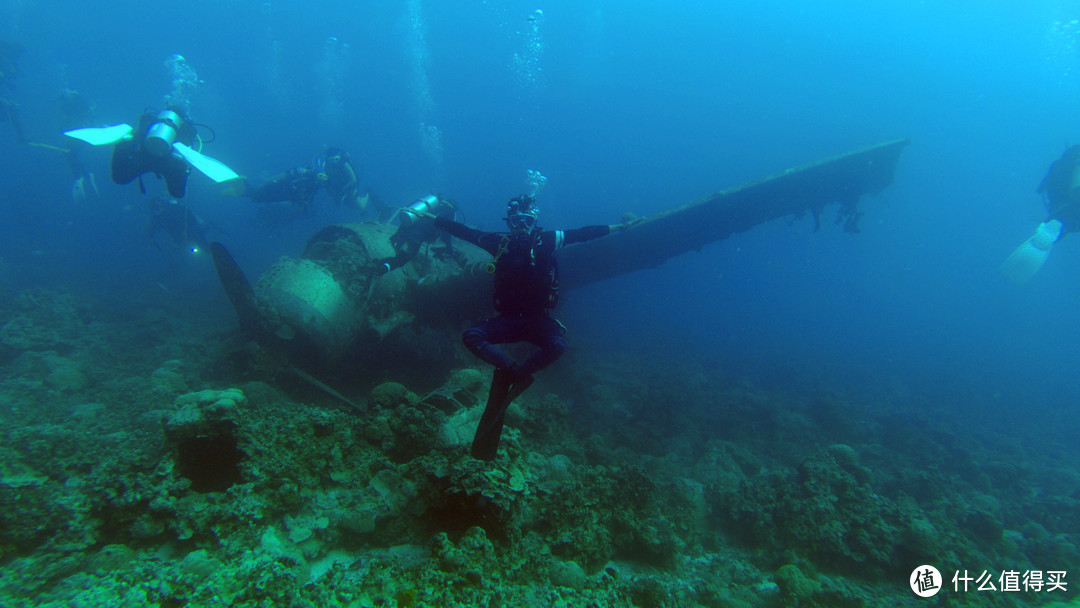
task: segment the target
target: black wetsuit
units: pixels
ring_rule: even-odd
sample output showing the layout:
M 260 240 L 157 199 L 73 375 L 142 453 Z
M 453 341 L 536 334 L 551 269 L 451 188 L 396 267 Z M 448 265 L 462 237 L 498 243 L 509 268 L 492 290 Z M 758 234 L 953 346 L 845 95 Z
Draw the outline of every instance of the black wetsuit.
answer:
M 1039 185 L 1037 191 L 1045 196 L 1048 215 L 1047 221 L 1056 219 L 1063 223 L 1062 234 L 1080 230 L 1080 174 L 1080 145 L 1075 145 L 1068 148 L 1059 159 L 1052 163 L 1046 176 Z
M 186 183 L 190 170 L 188 162 L 175 150 L 170 150 L 168 154 L 156 155 L 147 150 L 144 145 L 145 139 L 149 130 L 158 120 L 158 114 L 148 112 L 141 116 L 132 138 L 122 140 L 114 146 L 110 165 L 112 181 L 121 185 L 130 183 L 145 173 L 152 172 L 159 178 L 164 178 L 169 194 L 178 199 L 184 196 L 186 189 Z M 176 142 L 192 147 L 196 138 L 195 128 L 189 121 L 181 119 L 181 124 L 176 125 Z
M 494 256 L 493 304 L 499 316 L 475 324 L 463 333 L 463 342 L 476 356 L 500 369 L 512 369 L 516 377 L 527 377 L 553 363 L 566 349 L 565 328 L 548 314 L 558 300 L 558 270 L 555 252 L 562 246 L 606 236 L 611 232 L 608 225 L 589 226 L 569 231 L 538 231 L 525 235 L 484 232 L 444 218 L 438 218 L 434 220 L 436 227 L 484 249 Z M 518 367 L 496 344 L 522 342 L 530 343 L 540 348 Z
M 438 230 L 434 221 L 430 219 L 409 216 L 401 217 L 399 227 L 391 237 L 390 241 L 396 252 L 394 257 L 377 260 L 380 264 L 384 265 L 386 271 L 391 271 L 405 265 L 416 257 L 424 243 L 434 243 L 442 238 L 446 245 L 445 252 L 452 253 L 450 235 L 446 232 Z M 439 201 L 435 211 L 436 216 L 445 220 L 452 221 L 456 214 L 456 209 L 452 204 L 445 201 Z M 407 215 L 402 211 L 401 216 Z
M 324 187 L 335 204 L 354 204 L 358 197 L 357 173 L 347 153 L 337 149 L 332 149 L 309 165 L 297 167 L 272 179 L 261 186 L 250 190 L 247 194 L 255 202 L 266 203 L 289 202 L 306 210 L 311 206 L 320 188 Z
M 248 194 L 252 201 L 264 203 L 289 202 L 306 209 L 311 205 L 319 189 L 318 172 L 309 167 L 297 167 L 272 179 L 261 186 L 252 190 Z
M 339 149 L 331 148 L 325 155 L 322 169 L 327 175 L 325 186 L 332 200 L 335 205 L 347 204 L 354 205 L 359 197 L 358 173 L 351 161 L 351 157 L 345 152 Z

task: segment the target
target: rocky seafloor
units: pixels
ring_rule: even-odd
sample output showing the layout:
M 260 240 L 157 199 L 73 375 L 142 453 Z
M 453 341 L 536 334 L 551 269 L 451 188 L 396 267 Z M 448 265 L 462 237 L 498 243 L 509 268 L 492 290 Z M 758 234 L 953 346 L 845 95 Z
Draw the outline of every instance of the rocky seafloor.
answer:
M 1028 606 L 1071 602 L 1076 589 L 1035 592 L 953 591 L 951 583 L 931 600 L 917 597 L 907 585 L 914 567 L 930 563 L 943 570 L 1049 571 L 1080 564 L 1080 477 L 1069 442 L 1052 434 L 1034 446 L 1013 429 L 961 431 L 919 411 L 921 405 L 900 378 L 832 386 L 808 372 L 789 383 L 680 361 L 590 360 L 587 351 L 570 353 L 578 364 L 553 367 L 511 408 L 499 458 L 489 465 L 468 457 L 468 446 L 486 396 L 490 370 L 464 367 L 422 389 L 384 378 L 372 383 L 359 412 L 320 392 L 234 370 L 221 347 L 229 334 L 154 307 L 121 313 L 61 290 L 32 289 L 5 295 L 0 306 L 0 606 L 311 606 L 384 607 L 455 606 L 693 607 Z M 940 394 L 938 399 L 963 401 L 967 396 Z

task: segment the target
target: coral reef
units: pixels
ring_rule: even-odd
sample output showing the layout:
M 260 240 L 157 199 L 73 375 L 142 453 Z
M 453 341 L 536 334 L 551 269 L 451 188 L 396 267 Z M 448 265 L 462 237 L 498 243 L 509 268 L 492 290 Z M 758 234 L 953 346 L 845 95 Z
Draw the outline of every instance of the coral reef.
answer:
M 872 471 L 858 463 L 858 455 L 849 445 L 835 444 L 802 463 L 797 470 L 781 474 L 758 476 L 719 496 L 719 500 L 727 506 L 731 528 L 750 543 L 770 545 L 775 552 L 787 548 L 809 556 L 822 567 L 868 577 L 903 574 L 904 563 L 896 561 L 897 547 L 901 539 L 906 517 L 895 504 L 874 492 Z
M 6 606 L 563 606 L 757 608 L 925 605 L 905 588 L 913 566 L 1063 568 L 1077 561 L 1077 473 L 981 438 L 979 442 L 868 410 L 855 428 L 838 393 L 808 398 L 764 384 L 711 382 L 701 369 L 642 369 L 629 364 L 553 370 L 511 407 L 498 459 L 488 464 L 468 457 L 469 444 L 487 394 L 488 370 L 460 367 L 427 392 L 400 379 L 373 381 L 359 412 L 318 391 L 300 399 L 270 378 L 229 377 L 224 351 L 206 347 L 224 337 L 149 310 L 123 325 L 61 292 L 38 291 L 8 301 L 0 381 L 0 565 L 0 603 Z M 1071 592 L 1058 594 L 953 594 L 945 605 L 1015 606 L 1072 599 Z M 149 343 L 144 329 L 155 326 L 160 340 Z M 678 396 L 678 413 L 667 407 Z

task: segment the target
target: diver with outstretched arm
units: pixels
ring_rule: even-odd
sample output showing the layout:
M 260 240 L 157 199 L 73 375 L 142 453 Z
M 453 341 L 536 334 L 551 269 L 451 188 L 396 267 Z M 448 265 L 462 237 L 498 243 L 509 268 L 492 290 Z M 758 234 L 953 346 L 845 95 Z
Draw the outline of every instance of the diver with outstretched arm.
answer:
M 492 460 L 496 455 L 506 410 L 510 403 L 534 382 L 533 375 L 556 361 L 566 350 L 565 327 L 548 313 L 557 303 L 559 290 L 558 267 L 554 253 L 564 246 L 605 236 L 615 231 L 627 228 L 630 224 L 588 226 L 572 230 L 542 230 L 537 224 L 539 210 L 532 196 L 522 195 L 509 200 L 506 220 L 510 233 L 481 231 L 425 210 L 407 208 L 402 211 L 433 221 L 435 226 L 454 236 L 483 248 L 495 258 L 487 267 L 493 275 L 493 304 L 498 316 L 475 324 L 464 332 L 462 339 L 466 347 L 482 360 L 496 366 L 486 406 L 475 435 L 470 454 L 479 459 Z M 497 344 L 527 342 L 539 347 L 524 361 L 516 364 Z

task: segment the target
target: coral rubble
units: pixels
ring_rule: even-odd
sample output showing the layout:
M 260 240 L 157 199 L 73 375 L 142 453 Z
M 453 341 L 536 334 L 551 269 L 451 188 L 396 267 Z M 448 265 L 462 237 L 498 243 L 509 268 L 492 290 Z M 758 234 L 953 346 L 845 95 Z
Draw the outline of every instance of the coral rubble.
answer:
M 708 382 L 700 370 L 638 370 L 598 377 L 563 367 L 512 406 L 499 456 L 492 464 L 471 459 L 467 449 L 486 395 L 487 371 L 461 367 L 426 392 L 390 379 L 374 384 L 360 411 L 340 408 L 333 398 L 298 399 L 267 379 L 228 377 L 229 363 L 205 342 L 221 338 L 175 320 L 158 346 L 142 348 L 140 323 L 153 323 L 154 311 L 128 325 L 96 323 L 92 304 L 75 305 L 66 294 L 36 291 L 10 301 L 2 338 L 0 433 L 0 603 L 6 606 L 504 606 L 779 607 L 924 605 L 905 586 L 911 569 L 926 562 L 959 569 L 986 564 L 1035 569 L 1076 564 L 1077 475 L 1061 467 L 1025 483 L 992 445 L 918 432 L 868 408 L 858 434 L 843 424 L 843 397 L 802 399 L 782 389 Z M 953 594 L 950 605 L 1011 606 L 1032 603 L 1032 595 Z M 674 385 L 682 392 L 678 415 L 669 414 Z

